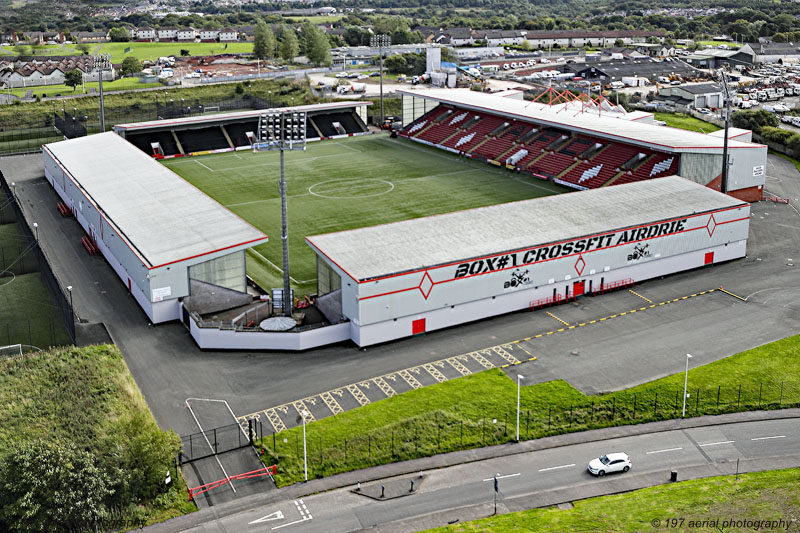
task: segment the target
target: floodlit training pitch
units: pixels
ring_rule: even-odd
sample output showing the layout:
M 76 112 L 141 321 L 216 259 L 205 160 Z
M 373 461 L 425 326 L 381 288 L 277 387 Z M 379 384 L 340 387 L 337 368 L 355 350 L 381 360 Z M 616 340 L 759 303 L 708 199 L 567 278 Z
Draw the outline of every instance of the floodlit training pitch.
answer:
M 558 185 L 399 139 L 393 139 L 380 135 L 311 143 L 305 152 L 286 152 L 285 160 L 288 195 L 290 258 L 292 283 L 298 295 L 316 292 L 316 260 L 314 252 L 304 242 L 306 236 L 339 231 L 561 193 L 570 191 Z M 282 254 L 280 241 L 281 215 L 278 185 L 280 168 L 278 152 L 238 152 L 164 160 L 166 166 L 244 219 L 269 235 L 271 241 L 248 252 L 247 273 L 265 288 L 282 287 Z

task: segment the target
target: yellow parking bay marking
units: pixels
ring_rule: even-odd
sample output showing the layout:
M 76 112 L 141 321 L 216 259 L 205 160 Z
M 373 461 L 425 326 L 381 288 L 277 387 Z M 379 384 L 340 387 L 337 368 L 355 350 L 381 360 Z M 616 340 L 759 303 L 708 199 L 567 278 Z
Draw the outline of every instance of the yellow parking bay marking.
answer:
M 737 295 L 724 289 L 720 286 L 719 290 L 724 293 L 742 301 L 746 302 L 748 300 L 747 299 Z
M 320 394 L 320 396 L 325 403 L 331 411 L 334 416 L 344 411 L 341 406 L 332 396 L 329 392 L 325 392 Z
M 569 323 L 561 319 L 550 312 L 546 312 L 547 315 L 565 325 L 567 326 L 571 325 Z
M 519 362 L 512 354 L 507 351 L 507 349 L 511 349 L 510 345 L 501 346 L 503 345 L 492 348 L 492 352 L 493 351 L 502 357 L 507 361 L 512 364 Z
M 494 365 L 485 358 L 478 352 L 473 352 L 469 354 L 469 355 L 480 364 L 485 368 L 488 369 L 494 368 Z
M 370 401 L 357 385 L 353 384 L 346 386 L 346 388 L 362 407 L 363 406 L 371 402 Z
M 383 392 L 387 397 L 395 396 L 396 392 L 382 377 L 377 377 L 372 380 Z
M 447 362 L 452 366 L 460 373 L 464 376 L 471 374 L 471 371 L 458 359 L 466 360 L 466 356 L 459 356 L 455 357 L 447 358 Z
M 397 374 L 401 376 L 413 389 L 418 389 L 422 386 L 420 382 L 410 374 L 408 370 L 400 370 Z
M 271 408 L 264 411 L 269 421 L 273 427 L 275 432 L 280 432 L 286 429 L 285 425 L 277 413 L 275 408 Z
M 304 400 L 297 400 L 292 403 L 298 414 L 302 416 L 304 411 L 308 413 L 307 420 L 311 422 L 315 421 L 315 419 L 309 408 L 305 404 Z
M 447 379 L 442 373 L 431 364 L 423 364 L 422 367 L 430 374 L 436 379 L 436 381 L 440 383 L 446 381 Z
M 649 303 L 652 303 L 652 300 L 649 299 L 640 294 L 639 293 L 629 289 L 628 292 L 644 300 Z

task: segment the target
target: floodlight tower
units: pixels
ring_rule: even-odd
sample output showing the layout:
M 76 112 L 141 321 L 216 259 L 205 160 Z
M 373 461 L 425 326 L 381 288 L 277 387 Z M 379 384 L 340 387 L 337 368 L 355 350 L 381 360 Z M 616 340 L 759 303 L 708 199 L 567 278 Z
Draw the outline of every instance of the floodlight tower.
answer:
M 727 81 L 726 74 L 724 69 L 720 69 L 721 82 L 724 92 L 724 127 L 723 164 L 720 187 L 720 191 L 727 194 L 728 190 L 728 174 L 729 170 L 728 151 L 728 144 L 729 126 L 731 111 L 731 97 L 729 87 Z
M 379 48 L 380 66 L 380 122 L 379 127 L 383 127 L 384 118 L 383 97 L 383 48 L 391 46 L 391 35 L 381 34 L 379 35 L 373 35 L 370 39 L 370 46 L 374 48 L 375 47 Z
M 280 150 L 280 178 L 279 187 L 281 199 L 282 228 L 281 235 L 283 254 L 283 277 L 284 285 L 283 304 L 284 316 L 291 317 L 292 311 L 292 305 L 289 268 L 288 227 L 288 218 L 284 155 L 285 150 L 306 150 L 306 113 L 294 111 L 291 109 L 271 110 L 262 114 L 259 120 L 259 141 L 256 147 L 260 150 Z
M 103 75 L 104 71 L 112 69 L 111 68 L 110 54 L 105 53 L 99 54 L 94 58 L 94 68 L 99 74 L 99 95 L 100 101 L 99 105 L 100 111 L 100 131 L 105 132 L 104 98 L 103 89 Z

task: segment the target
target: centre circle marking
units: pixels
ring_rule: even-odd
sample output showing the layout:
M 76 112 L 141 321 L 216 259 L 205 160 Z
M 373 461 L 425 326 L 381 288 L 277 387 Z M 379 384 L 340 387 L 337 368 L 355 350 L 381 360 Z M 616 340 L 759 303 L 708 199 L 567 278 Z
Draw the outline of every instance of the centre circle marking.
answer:
M 342 199 L 363 198 L 379 196 L 390 193 L 395 188 L 392 182 L 380 179 L 364 179 L 340 178 L 316 183 L 308 188 L 308 192 L 314 196 L 331 199 Z M 341 196 L 316 192 L 313 189 L 328 184 L 338 183 L 336 182 L 349 183 L 355 186 L 367 184 L 371 184 L 376 185 L 381 184 L 388 188 L 378 192 L 366 194 L 353 194 L 345 196 Z

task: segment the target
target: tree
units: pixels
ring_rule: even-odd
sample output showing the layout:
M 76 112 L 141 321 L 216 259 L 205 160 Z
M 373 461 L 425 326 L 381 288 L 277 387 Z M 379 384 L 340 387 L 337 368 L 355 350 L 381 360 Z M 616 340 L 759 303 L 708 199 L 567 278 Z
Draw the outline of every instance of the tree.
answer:
M 281 58 L 291 63 L 298 54 L 299 52 L 299 44 L 294 29 L 290 28 L 284 28 L 281 34 L 279 45 L 279 54 Z
M 319 28 L 312 24 L 305 24 L 303 27 L 303 38 L 305 45 L 305 55 L 313 64 L 320 65 L 329 66 L 332 61 L 330 49 L 330 44 L 324 32 Z
M 87 452 L 79 449 L 71 442 L 60 439 L 50 440 L 39 440 L 18 445 L 0 463 L 0 523 L 15 531 L 50 531 L 54 530 L 81 531 L 89 529 L 96 519 L 105 516 L 103 501 L 111 494 L 106 473 L 95 464 L 95 458 Z
M 625 45 L 624 41 L 620 38 L 617 38 L 614 42 L 614 47 L 620 48 L 625 46 Z
M 83 74 L 80 70 L 76 69 L 68 70 L 64 75 L 64 83 L 68 86 L 73 87 L 73 91 L 75 91 L 76 87 L 82 83 L 83 79 Z
M 262 19 L 256 24 L 253 53 L 255 58 L 260 59 L 264 59 L 273 58 L 275 55 L 275 37 L 272 31 L 266 23 Z
M 128 42 L 130 39 L 130 35 L 128 31 L 123 27 L 113 27 L 109 32 L 109 36 L 112 42 Z
M 405 73 L 407 68 L 407 63 L 403 55 L 392 55 L 394 56 L 387 57 L 384 61 L 384 65 L 388 72 L 394 74 L 398 74 Z
M 128 57 L 123 60 L 120 70 L 120 73 L 123 77 L 137 74 L 142 71 L 143 65 L 139 60 L 134 57 Z
M 743 110 L 733 113 L 731 120 L 732 125 L 737 128 L 748 129 L 759 135 L 763 127 L 778 127 L 779 120 L 776 114 L 764 110 L 750 111 Z
M 30 54 L 30 50 L 28 46 L 23 43 L 17 43 L 14 47 L 14 51 L 16 55 L 20 57 L 25 56 Z
M 773 42 L 783 43 L 788 41 L 787 35 L 784 33 L 775 33 L 772 38 Z
M 533 49 L 533 47 L 532 43 L 528 40 L 527 39 L 522 42 L 521 47 L 524 50 L 528 51 Z
M 80 43 L 75 47 L 84 55 L 89 55 L 90 50 L 90 46 L 86 43 Z

